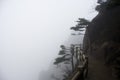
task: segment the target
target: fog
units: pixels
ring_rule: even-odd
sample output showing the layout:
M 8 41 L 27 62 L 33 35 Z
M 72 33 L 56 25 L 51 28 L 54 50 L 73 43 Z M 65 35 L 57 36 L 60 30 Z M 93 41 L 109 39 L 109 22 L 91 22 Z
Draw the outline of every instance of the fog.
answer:
M 70 37 L 71 32 L 70 31 L 70 27 L 74 26 L 76 24 L 75 22 L 78 18 L 83 17 L 90 19 L 94 17 L 96 13 L 94 10 L 94 8 L 96 4 L 96 0 L 0 0 L 0 80 L 38 80 L 39 78 L 39 73 L 44 70 L 48 70 L 52 62 L 57 55 L 59 48 L 60 45 L 65 43 Z

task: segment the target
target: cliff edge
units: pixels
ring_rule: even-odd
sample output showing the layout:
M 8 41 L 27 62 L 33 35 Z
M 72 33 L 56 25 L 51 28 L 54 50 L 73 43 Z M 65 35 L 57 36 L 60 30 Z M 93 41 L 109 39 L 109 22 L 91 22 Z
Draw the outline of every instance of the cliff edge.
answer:
M 89 70 L 88 79 L 91 80 L 120 80 L 120 6 L 115 7 L 110 9 L 107 9 L 102 11 L 95 17 L 87 28 L 86 33 L 84 37 L 84 46 L 85 50 L 88 55 L 89 59 Z

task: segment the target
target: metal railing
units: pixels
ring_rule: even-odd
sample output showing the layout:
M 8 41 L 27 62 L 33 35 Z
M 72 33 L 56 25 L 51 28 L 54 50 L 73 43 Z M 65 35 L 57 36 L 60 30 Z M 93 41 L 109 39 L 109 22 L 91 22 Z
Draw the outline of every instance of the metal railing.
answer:
M 67 80 L 85 80 L 86 76 L 87 78 L 88 70 L 88 58 L 87 56 L 85 61 L 84 61 L 82 65 L 78 65 L 74 71 L 71 75 Z

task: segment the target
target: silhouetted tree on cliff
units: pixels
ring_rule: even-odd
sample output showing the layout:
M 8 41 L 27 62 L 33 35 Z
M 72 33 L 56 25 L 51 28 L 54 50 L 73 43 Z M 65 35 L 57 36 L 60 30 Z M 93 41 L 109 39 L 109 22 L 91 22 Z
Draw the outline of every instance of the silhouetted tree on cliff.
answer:
M 58 56 L 59 54 L 60 56 L 56 58 L 54 64 L 57 65 L 61 63 L 67 64 L 71 64 L 72 70 L 73 72 L 74 68 L 74 63 L 73 59 L 74 55 L 74 50 L 73 52 L 74 48 L 74 44 L 73 46 L 72 44 L 70 48 L 67 48 L 63 45 L 59 46 L 61 47 L 61 51 L 60 49 Z
M 84 35 L 83 32 L 84 30 L 85 32 L 85 30 L 89 24 L 91 22 L 89 21 L 84 18 L 79 18 L 77 22 L 76 20 L 77 24 L 77 25 L 73 27 L 70 28 L 70 29 L 75 31 L 79 31 L 80 33 L 77 34 L 79 35 Z M 73 33 L 72 33 L 72 35 L 77 35 Z
M 86 28 L 90 22 L 90 21 L 87 20 L 83 18 L 79 18 L 78 21 L 75 22 L 78 22 L 76 26 L 75 27 L 71 27 L 70 29 L 76 31 L 84 31 L 84 28 Z

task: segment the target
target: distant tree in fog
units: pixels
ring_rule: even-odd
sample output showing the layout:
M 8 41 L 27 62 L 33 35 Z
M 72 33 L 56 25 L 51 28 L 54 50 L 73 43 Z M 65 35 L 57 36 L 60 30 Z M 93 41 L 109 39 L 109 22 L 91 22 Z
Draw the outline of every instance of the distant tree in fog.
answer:
M 67 80 L 67 78 L 71 75 L 72 71 L 66 66 L 64 70 L 63 68 L 62 71 L 66 74 L 63 74 L 63 80 Z
M 67 64 L 68 63 L 69 65 L 70 58 L 67 58 L 65 57 L 70 55 L 71 54 L 67 54 L 62 50 L 60 50 L 59 53 L 60 57 L 57 57 L 55 60 L 54 64 L 57 65 L 63 62 Z
M 57 78 L 53 73 L 51 76 L 52 79 L 56 80 L 60 80 L 61 79 Z
M 56 58 L 54 64 L 57 65 L 61 63 L 67 64 L 71 64 L 72 70 L 73 72 L 74 70 L 74 63 L 73 59 L 74 55 L 74 50 L 73 52 L 74 48 L 74 45 L 71 45 L 71 47 L 67 48 L 63 45 L 59 46 L 61 47 L 61 50 L 60 50 L 58 55 L 60 56 Z

